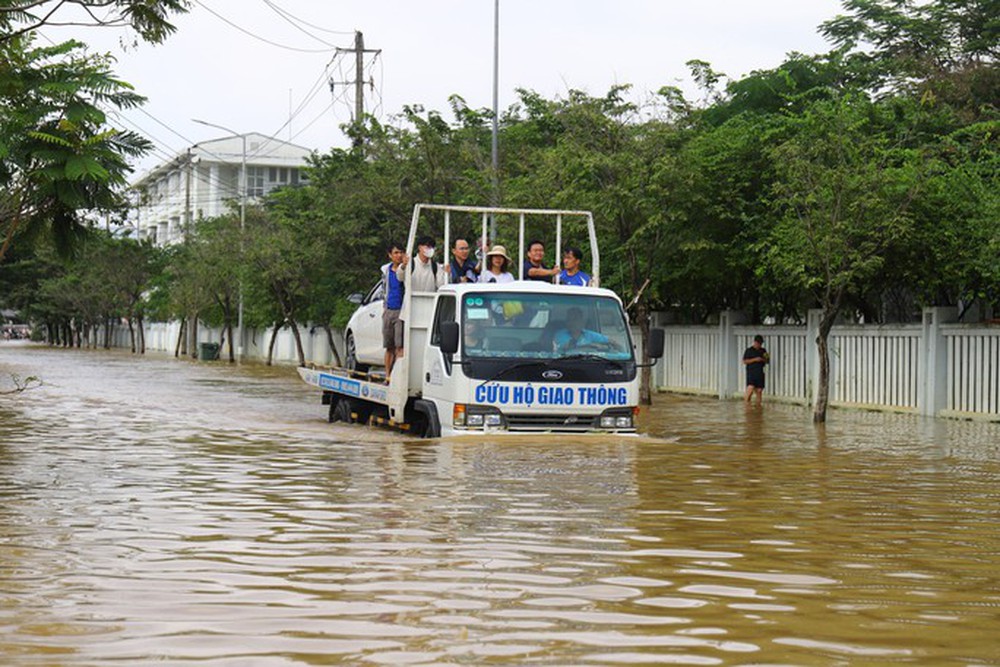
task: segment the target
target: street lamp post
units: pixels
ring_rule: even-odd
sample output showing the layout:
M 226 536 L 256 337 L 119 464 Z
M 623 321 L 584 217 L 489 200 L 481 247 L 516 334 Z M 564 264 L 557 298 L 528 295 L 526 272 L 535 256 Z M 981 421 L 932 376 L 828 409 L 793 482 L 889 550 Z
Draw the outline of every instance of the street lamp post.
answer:
M 192 119 L 193 122 L 225 131 L 241 138 L 242 144 L 240 179 L 240 250 L 243 251 L 243 238 L 245 226 L 245 216 L 247 193 L 247 171 L 246 162 L 247 158 L 246 141 L 246 134 L 238 133 L 224 126 L 197 119 Z M 242 278 L 240 278 L 238 286 L 238 321 L 237 325 L 238 339 L 236 354 L 238 363 L 242 363 L 244 344 L 244 331 L 243 316 L 244 306 L 243 299 Z
M 492 111 L 493 111 L 491 141 L 492 206 L 500 206 L 498 142 L 498 110 L 499 46 L 499 0 L 495 0 L 494 5 L 493 83 Z M 496 243 L 496 225 L 495 216 L 490 215 L 490 235 L 492 243 Z

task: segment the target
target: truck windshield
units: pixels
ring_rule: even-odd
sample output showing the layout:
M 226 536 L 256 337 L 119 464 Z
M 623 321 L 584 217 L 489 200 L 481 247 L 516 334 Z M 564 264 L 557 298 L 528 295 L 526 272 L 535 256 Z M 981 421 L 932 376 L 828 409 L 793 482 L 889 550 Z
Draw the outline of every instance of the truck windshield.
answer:
M 621 306 L 614 298 L 583 295 L 562 295 L 526 293 L 474 293 L 463 296 L 462 313 L 463 353 L 465 359 L 507 358 L 524 359 L 551 359 L 581 357 L 614 360 L 631 360 L 633 355 L 628 327 Z

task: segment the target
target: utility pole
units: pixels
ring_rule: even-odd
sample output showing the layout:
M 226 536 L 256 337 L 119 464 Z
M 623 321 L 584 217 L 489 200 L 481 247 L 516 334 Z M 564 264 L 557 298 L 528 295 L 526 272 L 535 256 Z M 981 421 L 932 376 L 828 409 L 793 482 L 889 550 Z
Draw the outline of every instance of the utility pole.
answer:
M 330 81 L 330 88 L 333 89 L 335 84 L 339 83 L 348 85 L 353 84 L 355 89 L 355 105 L 353 125 L 355 135 L 353 139 L 353 145 L 356 149 L 362 146 L 361 131 L 363 125 L 364 105 L 364 53 L 380 54 L 381 50 L 377 49 L 365 49 L 362 31 L 355 31 L 354 47 L 350 49 L 336 48 L 337 55 L 351 53 L 355 55 L 355 70 L 354 81 L 342 82 Z

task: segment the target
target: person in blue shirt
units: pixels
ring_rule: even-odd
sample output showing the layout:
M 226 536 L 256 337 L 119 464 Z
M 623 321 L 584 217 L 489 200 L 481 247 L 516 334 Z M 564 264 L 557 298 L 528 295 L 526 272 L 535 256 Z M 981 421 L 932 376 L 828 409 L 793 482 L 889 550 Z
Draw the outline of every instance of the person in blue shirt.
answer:
M 574 247 L 570 247 L 563 253 L 563 264 L 564 268 L 559 274 L 557 280 L 558 284 L 582 286 L 588 286 L 591 281 L 591 277 L 586 273 L 580 270 L 580 264 L 583 256 L 581 249 Z
M 614 346 L 607 336 L 595 331 L 584 328 L 584 313 L 579 307 L 572 307 L 567 312 L 566 328 L 558 330 L 553 337 L 553 345 L 555 353 L 564 354 L 589 348 L 610 348 Z
M 388 382 L 395 361 L 403 356 L 404 337 L 403 322 L 400 318 L 400 314 L 403 303 L 404 284 L 397 277 L 397 269 L 401 266 L 405 253 L 403 248 L 398 242 L 391 242 L 387 247 L 387 253 L 390 261 L 381 267 L 383 283 L 384 305 L 382 324 L 383 346 L 385 350 L 385 363 L 386 381 Z

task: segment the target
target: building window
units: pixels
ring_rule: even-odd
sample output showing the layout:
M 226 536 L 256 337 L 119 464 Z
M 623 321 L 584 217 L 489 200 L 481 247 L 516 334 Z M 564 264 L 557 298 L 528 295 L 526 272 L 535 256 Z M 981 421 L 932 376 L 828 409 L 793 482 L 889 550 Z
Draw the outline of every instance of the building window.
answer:
M 265 193 L 265 185 L 267 172 L 267 168 L 263 167 L 257 167 L 247 166 L 247 197 L 262 197 Z

